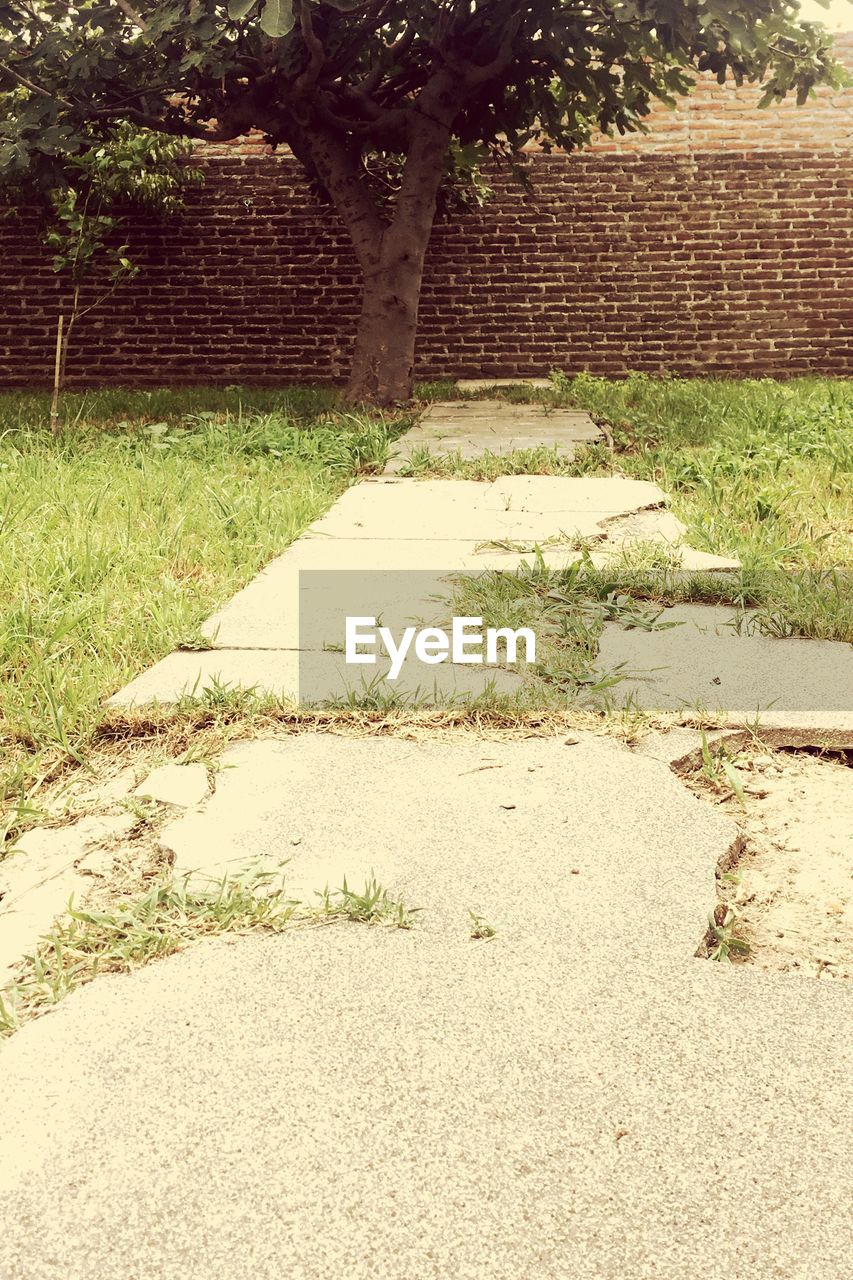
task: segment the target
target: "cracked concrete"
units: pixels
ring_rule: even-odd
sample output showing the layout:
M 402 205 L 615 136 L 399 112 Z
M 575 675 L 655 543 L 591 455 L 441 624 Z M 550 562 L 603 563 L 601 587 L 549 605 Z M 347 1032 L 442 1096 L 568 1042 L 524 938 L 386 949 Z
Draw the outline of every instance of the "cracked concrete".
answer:
M 195 807 L 207 797 L 209 789 L 207 770 L 201 763 L 185 764 L 169 763 L 157 767 L 149 773 L 145 780 L 135 788 L 134 795 L 140 798 L 152 800 L 162 804 L 185 808 Z
M 126 834 L 137 820 L 129 814 L 84 816 L 79 821 L 52 828 L 35 828 L 25 833 L 10 854 L 0 862 L 0 986 L 10 979 L 15 965 L 51 927 L 56 917 L 64 913 L 71 897 L 79 899 L 88 886 L 78 867 L 85 859 L 104 844 Z
M 367 595 L 386 625 L 435 624 L 447 609 L 442 603 L 451 590 L 446 577 L 455 572 L 512 571 L 535 560 L 538 545 L 547 565 L 561 568 L 579 559 L 578 544 L 595 543 L 594 558 L 600 563 L 639 539 L 657 541 L 675 554 L 698 555 L 680 543 L 684 528 L 665 511 L 666 497 L 656 485 L 621 477 L 587 478 L 512 476 L 491 483 L 459 480 L 418 481 L 380 478 L 355 485 L 286 552 L 275 560 L 203 625 L 211 650 L 171 654 L 110 699 L 113 706 L 172 701 L 222 683 L 303 701 L 344 695 L 375 678 L 383 683 L 386 668 L 347 669 L 340 656 L 327 650 L 343 643 L 342 618 L 347 611 L 364 614 Z M 519 680 L 513 673 L 442 666 L 425 681 L 423 669 L 409 663 L 393 691 L 430 697 L 434 684 L 444 697 L 471 696 L 493 686 L 512 692 Z M 352 610 L 340 604 L 348 589 L 355 593 Z M 323 607 L 323 581 L 330 601 Z
M 642 708 L 668 710 L 696 709 L 711 714 L 720 725 L 741 725 L 757 720 L 761 729 L 808 731 L 814 741 L 823 741 L 823 736 L 853 733 L 853 645 L 839 642 L 765 636 L 754 629 L 755 613 L 740 614 L 731 606 L 681 604 L 664 610 L 659 622 L 675 624 L 664 630 L 642 631 L 606 624 L 599 646 L 598 667 L 603 673 L 621 665 L 627 675 L 612 691 L 616 702 L 631 700 Z

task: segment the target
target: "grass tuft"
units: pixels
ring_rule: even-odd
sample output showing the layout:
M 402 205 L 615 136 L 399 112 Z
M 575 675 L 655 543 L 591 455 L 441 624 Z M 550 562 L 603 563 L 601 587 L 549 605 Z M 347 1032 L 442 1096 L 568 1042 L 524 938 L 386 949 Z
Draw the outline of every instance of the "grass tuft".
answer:
M 102 973 L 126 973 L 177 952 L 198 941 L 224 934 L 279 933 L 294 925 L 343 920 L 411 929 L 415 910 L 393 896 L 371 876 L 360 893 L 350 889 L 345 879 L 342 888 L 322 893 L 319 907 L 306 905 L 290 897 L 272 873 L 255 870 L 199 888 L 190 876 L 158 883 L 140 898 L 120 902 L 111 912 L 75 908 L 72 902 L 32 954 L 23 959 L 18 976 L 0 991 L 0 1036 L 8 1036 Z
M 326 888 L 321 895 L 320 915 L 328 919 L 344 919 L 358 923 L 390 925 L 396 928 L 407 929 L 412 928 L 412 917 L 420 909 L 407 907 L 401 899 L 392 897 L 371 875 L 360 894 L 349 888 L 345 878 L 341 889 L 333 891 Z

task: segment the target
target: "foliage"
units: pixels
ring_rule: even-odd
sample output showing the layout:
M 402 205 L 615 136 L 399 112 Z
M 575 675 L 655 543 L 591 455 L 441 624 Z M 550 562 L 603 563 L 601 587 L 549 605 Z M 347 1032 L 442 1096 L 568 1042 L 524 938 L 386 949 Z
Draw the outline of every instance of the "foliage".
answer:
M 488 940 L 496 936 L 496 929 L 486 919 L 475 912 L 469 909 L 468 914 L 470 922 L 470 938 L 473 940 Z
M 713 71 L 721 81 L 761 80 L 768 103 L 793 91 L 802 102 L 816 83 L 840 81 L 826 35 L 817 24 L 796 24 L 796 7 L 787 0 L 753 0 L 748 19 L 740 7 L 717 0 L 638 0 L 581 7 L 569 0 L 480 0 L 470 6 L 447 0 L 235 0 L 226 6 L 211 0 L 178 6 L 162 0 L 114 3 L 85 0 L 3 0 L 0 4 L 0 182 L 27 182 L 53 192 L 63 185 L 68 166 L 115 144 L 117 127 L 221 141 L 258 129 L 272 145 L 289 143 L 321 190 L 340 206 L 345 180 L 356 175 L 381 206 L 399 190 L 404 161 L 412 150 L 416 124 L 428 114 L 440 116 L 447 132 L 445 178 L 459 178 L 469 192 L 475 167 L 486 152 L 507 157 L 532 140 L 548 149 L 581 147 L 596 131 L 640 129 L 654 99 L 670 102 L 690 89 L 692 69 Z M 174 160 L 157 140 L 162 165 Z
M 842 72 L 831 56 L 829 37 L 819 24 L 799 23 L 793 0 L 751 0 L 748 11 L 724 0 L 612 0 L 580 5 L 576 0 L 233 0 L 190 0 L 0 0 L 0 183 L 49 193 L 62 186 L 69 160 L 98 147 L 119 125 L 188 139 L 229 140 L 257 130 L 272 147 L 287 144 L 347 227 L 364 278 L 365 294 L 348 395 L 389 404 L 409 397 L 424 254 L 437 211 L 458 212 L 486 194 L 474 175 L 483 155 L 503 158 L 522 172 L 514 157 L 529 142 L 571 150 L 584 145 L 597 132 L 641 130 L 654 100 L 670 103 L 690 89 L 695 71 L 712 71 L 720 81 L 761 81 L 768 102 L 793 93 L 802 102 L 818 83 L 840 84 Z M 462 196 L 449 194 L 461 178 Z
M 343 920 L 411 929 L 413 909 L 391 895 L 371 877 L 360 894 L 349 889 L 345 881 L 341 890 L 325 892 L 318 908 L 288 896 L 282 877 L 257 866 L 240 875 L 204 884 L 199 876 L 175 878 L 157 883 L 143 896 L 118 902 L 110 911 L 74 907 L 73 902 L 20 965 L 18 975 L 0 990 L 0 1037 L 12 1035 L 21 1025 L 57 1004 L 72 991 L 104 973 L 125 973 L 177 952 L 201 940 L 225 934 L 278 933 L 296 925 Z
M 120 123 L 102 137 L 94 136 L 50 169 L 56 184 L 45 191 L 48 214 L 41 238 L 52 253 L 53 270 L 70 278 L 71 290 L 67 316 L 61 303 L 57 335 L 57 355 L 52 412 L 54 426 L 58 426 L 58 398 L 64 379 L 72 332 L 81 318 L 104 302 L 121 282 L 134 277 L 140 268 L 130 258 L 129 245 L 122 235 L 126 206 L 148 209 L 162 217 L 175 214 L 182 206 L 185 188 L 202 179 L 201 171 L 188 163 L 191 147 L 186 140 Z M 87 278 L 98 267 L 106 282 L 82 306 L 81 289 Z M 33 194 L 31 185 L 12 177 L 7 195 L 25 203 Z M 11 102 L 21 104 L 20 89 L 11 96 Z M 0 119 L 4 100 L 0 94 Z
M 50 173 L 121 122 L 184 136 L 234 137 L 256 127 L 274 144 L 286 141 L 304 153 L 307 131 L 347 137 L 361 152 L 406 152 L 410 125 L 432 96 L 449 105 L 452 131 L 461 144 L 481 143 L 503 152 L 536 138 L 543 146 L 577 147 L 597 129 L 639 128 L 653 98 L 669 101 L 689 88 L 691 68 L 713 71 L 720 80 L 762 80 L 768 102 L 793 91 L 802 101 L 815 84 L 838 76 L 821 26 L 797 21 L 797 7 L 788 0 L 752 0 L 749 9 L 720 0 L 636 0 L 580 6 L 570 0 L 481 0 L 466 6 L 451 0 L 253 0 L 200 0 L 181 6 L 161 0 L 4 0 L 0 6 L 0 88 L 7 92 L 0 147 L 0 172 L 47 174 L 49 188 L 58 185 Z
M 185 163 L 191 151 L 186 141 L 121 124 L 106 138 L 68 158 L 64 167 L 61 184 L 51 190 L 49 197 L 54 215 L 44 235 L 46 245 L 54 251 L 53 270 L 68 272 L 75 286 L 84 278 L 94 261 L 106 256 L 112 282 L 135 274 L 138 269 L 128 258 L 128 245 L 110 237 L 123 224 L 118 208 L 129 203 L 167 216 L 180 211 L 185 185 L 202 179 L 201 171 Z
M 391 896 L 371 872 L 361 893 L 351 889 L 345 878 L 341 887 L 336 890 L 326 889 L 319 894 L 321 901 L 318 909 L 321 916 L 327 920 L 344 919 L 359 923 L 388 925 L 400 929 L 411 929 L 412 917 L 420 908 L 407 907 L 402 899 Z
M 21 1025 L 59 1002 L 74 989 L 93 980 L 98 974 L 128 972 L 153 960 L 172 954 L 196 941 L 229 932 L 282 932 L 291 922 L 299 904 L 286 896 L 283 889 L 274 887 L 263 873 L 251 873 L 202 888 L 191 885 L 188 877 L 156 884 L 140 898 L 119 902 L 112 911 L 80 909 L 69 902 L 68 909 L 22 963 L 18 976 L 0 991 L 0 1037 L 12 1034 Z
M 708 939 L 709 953 L 708 958 L 721 963 L 731 963 L 733 955 L 742 960 L 750 954 L 751 946 L 746 940 L 738 936 L 736 932 L 740 918 L 739 913 L 733 904 L 720 904 L 710 917 Z
M 235 407 L 233 414 L 213 412 L 211 393 L 123 393 L 123 418 L 115 418 L 116 392 L 87 397 L 68 395 L 63 409 L 69 426 L 54 440 L 46 429 L 46 398 L 0 396 L 0 584 L 4 602 L 0 625 L 0 831 L 13 835 L 28 818 L 32 785 L 66 761 L 84 759 L 103 713 L 102 700 L 151 663 L 194 636 L 208 614 L 323 513 L 355 474 L 382 466 L 390 427 L 380 420 L 329 414 L 327 392 L 310 397 L 302 393 L 257 393 L 256 405 L 277 407 L 270 413 L 239 413 L 237 394 L 219 392 L 219 405 Z

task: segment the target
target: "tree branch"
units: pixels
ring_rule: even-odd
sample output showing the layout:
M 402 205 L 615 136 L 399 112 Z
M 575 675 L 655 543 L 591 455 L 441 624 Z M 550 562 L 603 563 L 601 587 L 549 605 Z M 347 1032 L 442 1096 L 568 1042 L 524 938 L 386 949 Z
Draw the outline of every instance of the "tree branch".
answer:
M 148 32 L 148 23 L 141 17 L 127 0 L 112 0 L 126 17 L 138 27 L 142 32 Z
M 341 114 L 336 105 L 329 104 L 325 96 L 318 95 L 314 101 L 314 107 L 321 119 L 338 134 L 347 135 L 362 142 L 368 142 L 381 149 L 399 149 L 405 145 L 409 112 L 402 109 L 381 109 L 374 104 L 368 118 L 357 119 Z
M 314 29 L 309 6 L 306 0 L 299 0 L 298 14 L 301 35 L 309 51 L 310 57 L 308 66 L 296 79 L 293 90 L 295 96 L 302 97 L 314 87 L 326 62 L 325 50 Z
M 59 103 L 69 109 L 74 110 L 73 104 L 65 99 L 23 76 L 5 62 L 0 62 L 0 71 L 5 71 L 24 88 L 37 95 Z
M 375 92 L 381 83 L 384 72 L 382 59 L 378 59 L 371 70 L 355 88 L 359 93 L 368 94 Z M 400 38 L 387 47 L 389 52 L 395 56 L 404 56 L 414 42 L 417 33 L 414 27 L 408 27 L 400 37 Z
M 514 40 L 520 28 L 522 17 L 521 13 L 516 13 L 509 21 L 495 56 L 488 62 L 484 64 L 469 63 L 463 74 L 466 86 L 473 88 L 483 84 L 506 69 L 512 58 Z

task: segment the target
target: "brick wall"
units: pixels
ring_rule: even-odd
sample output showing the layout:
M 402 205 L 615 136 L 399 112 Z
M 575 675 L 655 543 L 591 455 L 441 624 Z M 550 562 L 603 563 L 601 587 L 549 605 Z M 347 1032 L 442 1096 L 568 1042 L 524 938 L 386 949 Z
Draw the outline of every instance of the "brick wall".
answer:
M 495 197 L 484 210 L 434 232 L 424 284 L 418 362 L 420 376 L 542 374 L 554 367 L 618 375 L 627 371 L 786 375 L 810 371 L 853 376 L 853 90 L 821 93 L 801 110 L 788 103 L 758 113 L 755 90 L 722 89 L 707 78 L 677 111 L 656 110 L 649 135 L 602 141 L 581 156 L 530 156 L 536 195 L 526 200 L 515 185 L 497 177 Z M 69 381 L 77 385 L 117 384 L 268 383 L 341 378 L 346 370 L 358 300 L 358 277 L 345 234 L 311 200 L 294 161 L 248 141 L 203 155 L 207 179 L 180 221 L 159 226 L 137 219 L 130 232 L 141 275 L 80 324 L 69 361 Z M 0 220 L 0 386 L 48 383 L 61 287 L 37 238 L 34 219 Z M 843 38 L 840 51 L 853 65 L 853 36 Z

